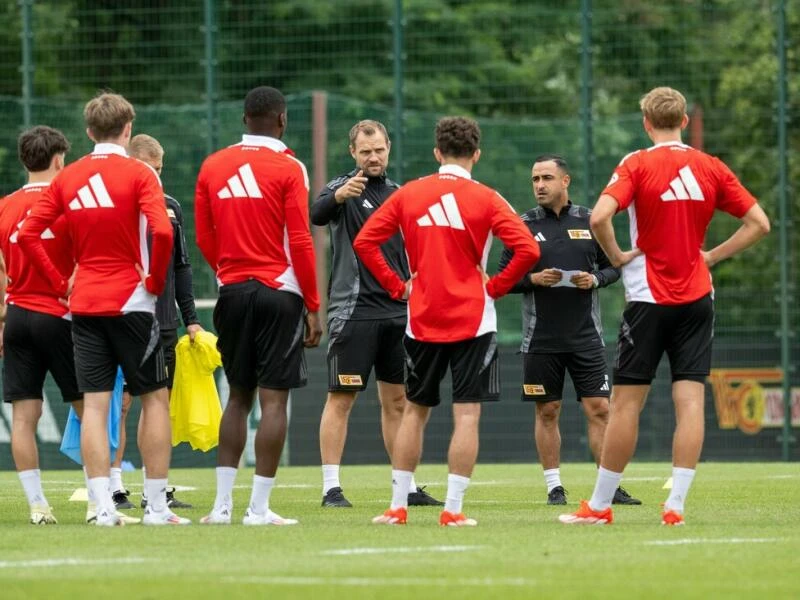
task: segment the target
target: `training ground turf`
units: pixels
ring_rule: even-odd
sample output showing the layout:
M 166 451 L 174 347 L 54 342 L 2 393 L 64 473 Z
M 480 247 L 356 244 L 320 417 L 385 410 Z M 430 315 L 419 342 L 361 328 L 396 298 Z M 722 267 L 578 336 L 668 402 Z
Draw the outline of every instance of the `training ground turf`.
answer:
M 800 465 L 756 463 L 702 464 L 689 498 L 686 527 L 660 526 L 660 505 L 668 493 L 661 489 L 671 470 L 668 464 L 631 464 L 622 484 L 645 504 L 615 508 L 615 523 L 610 526 L 565 526 L 556 521 L 558 513 L 576 509 L 578 500 L 591 494 L 595 468 L 587 463 L 562 466 L 562 479 L 570 494 L 568 507 L 547 507 L 541 468 L 531 465 L 478 465 L 468 493 L 464 512 L 480 521 L 477 528 L 439 528 L 437 507 L 410 509 L 408 527 L 372 525 L 369 520 L 389 506 L 389 467 L 345 467 L 342 471 L 344 489 L 354 509 L 322 509 L 319 468 L 281 468 L 270 506 L 281 515 L 301 519 L 298 526 L 246 528 L 239 524 L 248 500 L 252 470 L 240 470 L 235 491 L 234 526 L 200 526 L 196 521 L 210 509 L 214 495 L 214 470 L 173 470 L 169 483 L 197 488 L 176 494 L 197 507 L 179 512 L 195 522 L 189 527 L 146 528 L 139 525 L 108 530 L 83 524 L 85 504 L 67 501 L 73 490 L 84 483 L 79 471 L 53 471 L 43 474 L 45 490 L 60 525 L 34 526 L 27 524 L 28 510 L 15 472 L 0 473 L 0 598 L 116 598 L 125 599 L 285 598 L 414 599 L 609 597 L 626 598 L 800 598 Z M 446 467 L 426 464 L 416 475 L 437 498 L 445 495 Z M 137 507 L 141 488 L 139 472 L 124 474 Z

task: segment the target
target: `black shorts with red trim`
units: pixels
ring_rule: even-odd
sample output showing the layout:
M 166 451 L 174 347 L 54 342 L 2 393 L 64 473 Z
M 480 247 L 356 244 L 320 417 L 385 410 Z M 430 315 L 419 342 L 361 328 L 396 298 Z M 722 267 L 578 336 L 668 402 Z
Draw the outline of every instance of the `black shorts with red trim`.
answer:
M 402 318 L 375 320 L 351 320 L 331 319 L 328 330 L 329 334 L 329 343 L 327 356 L 329 379 L 329 391 L 356 392 L 366 389 L 373 366 L 377 380 L 392 384 L 404 384 L 405 354 L 403 346 L 406 324 L 406 318 Z
M 577 399 L 596 397 L 610 397 L 610 389 L 608 373 L 605 356 L 605 350 L 601 345 L 581 351 L 560 353 L 528 353 L 524 355 L 522 400 L 546 402 L 563 399 L 564 375 L 568 372 L 577 393 Z
M 167 387 L 167 368 L 161 343 L 159 326 L 154 314 L 145 312 L 133 312 L 119 316 L 99 316 L 73 315 L 73 336 L 76 371 L 79 387 L 82 392 L 109 392 L 113 390 L 117 371 L 117 365 L 121 366 L 130 395 L 139 396 Z
M 75 372 L 75 364 L 72 337 L 72 326 L 69 320 L 44 313 L 30 310 L 14 305 L 9 305 L 3 333 L 4 356 L 3 365 L 3 397 L 5 402 L 33 399 L 43 399 L 43 388 L 47 372 L 51 373 L 60 390 L 64 401 L 71 402 L 82 399 Z
M 221 354 L 224 371 L 230 385 L 250 391 L 258 387 L 280 390 L 296 388 L 306 385 L 307 373 L 303 347 L 304 307 L 302 298 L 296 294 L 271 288 L 255 280 L 221 286 L 213 317 L 213 322 L 218 334 L 218 348 Z
M 619 334 L 613 379 L 615 385 L 646 385 L 652 382 L 662 355 L 666 352 L 670 362 L 672 381 L 687 380 L 703 383 L 710 372 L 714 321 L 714 310 L 713 301 L 710 294 L 692 302 L 680 305 L 660 305 L 643 302 L 630 302 L 624 310 Z
M 449 367 L 452 375 L 453 403 L 465 403 L 495 401 L 499 400 L 500 388 L 496 334 L 492 332 L 475 338 L 451 343 L 438 343 L 417 341 L 405 335 L 403 342 L 405 347 L 407 376 L 406 383 L 408 400 L 416 404 L 433 407 L 440 403 L 440 384 Z

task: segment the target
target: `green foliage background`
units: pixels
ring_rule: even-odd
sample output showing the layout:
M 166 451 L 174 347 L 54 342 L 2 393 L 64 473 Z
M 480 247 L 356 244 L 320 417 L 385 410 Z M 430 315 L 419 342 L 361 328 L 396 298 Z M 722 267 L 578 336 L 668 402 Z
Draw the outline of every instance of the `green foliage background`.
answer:
M 683 90 L 692 105 L 703 109 L 704 149 L 725 159 L 775 220 L 778 199 L 776 0 L 677 0 L 662 4 L 647 0 L 592 0 L 589 45 L 583 46 L 581 0 L 564 0 L 556 5 L 546 0 L 407 0 L 403 1 L 402 119 L 397 119 L 393 44 L 394 0 L 213 0 L 215 86 L 210 99 L 206 93 L 204 0 L 34 0 L 32 10 L 34 123 L 47 123 L 65 130 L 73 143 L 73 159 L 90 149 L 81 120 L 81 104 L 101 87 L 127 95 L 137 106 L 136 130 L 157 136 L 166 149 L 165 186 L 191 212 L 194 178 L 208 147 L 213 124 L 218 147 L 235 142 L 240 134 L 241 98 L 254 85 L 267 84 L 281 88 L 290 99 L 290 127 L 286 140 L 311 169 L 311 89 L 328 91 L 328 176 L 350 168 L 345 135 L 354 121 L 365 117 L 382 119 L 403 148 L 402 172 L 406 180 L 432 171 L 432 127 L 439 115 L 461 113 L 477 116 L 483 129 L 483 155 L 475 177 L 499 189 L 520 212 L 530 206 L 529 167 L 536 154 L 555 151 L 566 155 L 573 168 L 572 201 L 591 205 L 621 156 L 648 143 L 641 130 L 637 99 L 652 86 L 671 85 Z M 759 246 L 715 270 L 719 334 L 758 356 L 758 344 L 776 345 L 777 234 Z M 15 156 L 15 139 L 22 126 L 21 17 L 19 0 L 0 0 L 0 173 L 0 193 L 10 192 L 24 181 Z M 790 114 L 796 113 L 800 86 L 796 39 L 800 16 L 800 2 L 788 0 L 788 91 Z M 603 294 L 607 337 L 613 338 L 622 301 L 621 285 Z M 502 331 L 508 340 L 519 334 L 518 300 L 506 299 L 500 305 Z M 198 296 L 214 296 L 213 278 L 196 252 Z M 720 217 L 709 232 L 709 245 L 719 242 L 737 226 L 731 218 Z M 591 51 L 592 80 L 583 79 L 580 56 L 584 46 Z M 580 114 L 582 85 L 588 84 L 593 107 L 590 115 Z M 582 133 L 587 123 L 592 125 L 593 153 L 585 157 Z M 794 283 L 800 247 L 794 234 L 789 265 Z M 798 121 L 785 123 L 792 149 L 800 142 Z M 790 154 L 790 183 L 800 176 L 800 162 Z M 207 102 L 216 106 L 217 123 L 207 121 Z M 798 214 L 798 198 L 790 187 L 791 213 Z

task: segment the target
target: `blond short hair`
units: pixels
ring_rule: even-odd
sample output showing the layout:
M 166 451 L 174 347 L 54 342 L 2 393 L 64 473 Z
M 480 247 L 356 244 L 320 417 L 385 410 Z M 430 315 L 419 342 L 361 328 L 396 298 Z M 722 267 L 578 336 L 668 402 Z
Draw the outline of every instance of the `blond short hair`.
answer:
M 131 138 L 128 149 L 129 155 L 140 160 L 157 160 L 163 158 L 164 152 L 163 148 L 159 142 L 154 138 L 146 134 L 139 134 Z
M 390 141 L 386 127 L 381 122 L 373 120 L 362 120 L 355 124 L 351 129 L 349 134 L 350 144 L 350 148 L 355 148 L 355 142 L 359 133 L 363 132 L 366 136 L 370 136 L 374 135 L 378 132 L 382 133 L 387 143 Z
M 88 102 L 84 109 L 84 117 L 87 127 L 95 140 L 100 141 L 116 138 L 121 135 L 126 125 L 134 120 L 136 114 L 133 107 L 122 95 L 110 93 L 101 93 Z
M 687 105 L 685 97 L 678 91 L 669 87 L 657 87 L 648 92 L 640 101 L 640 107 L 644 116 L 655 129 L 669 130 L 679 128 L 686 113 Z

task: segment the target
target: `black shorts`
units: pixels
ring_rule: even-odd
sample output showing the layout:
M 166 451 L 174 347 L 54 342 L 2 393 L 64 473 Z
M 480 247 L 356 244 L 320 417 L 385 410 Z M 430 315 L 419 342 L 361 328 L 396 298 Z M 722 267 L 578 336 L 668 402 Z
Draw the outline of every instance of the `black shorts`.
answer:
M 452 374 L 454 403 L 463 403 L 493 401 L 499 400 L 500 388 L 496 333 L 488 333 L 479 337 L 452 343 L 443 343 L 421 342 L 405 336 L 403 341 L 406 355 L 407 378 L 406 383 L 408 400 L 423 406 L 437 406 L 440 402 L 440 383 L 449 368 Z
M 668 306 L 642 302 L 630 302 L 624 310 L 619 334 L 614 370 L 614 384 L 635 385 L 647 385 L 651 383 L 663 353 L 667 353 L 671 365 L 672 381 L 685 380 L 704 382 L 710 371 L 714 320 L 713 299 L 708 295 L 688 304 Z
M 62 318 L 9 304 L 3 334 L 4 353 L 3 368 L 3 395 L 5 402 L 33 399 L 43 399 L 43 388 L 47 372 L 50 371 L 61 392 L 64 402 L 71 402 L 82 399 L 75 373 L 75 364 L 70 321 Z
M 329 342 L 327 355 L 329 379 L 329 391 L 362 391 L 366 388 L 371 371 L 374 365 L 376 379 L 391 384 L 402 384 L 404 380 L 405 356 L 403 345 L 406 323 L 406 317 L 381 320 L 351 320 L 331 319 L 329 326 Z
M 569 373 L 577 393 L 577 400 L 593 397 L 610 397 L 610 389 L 604 348 L 599 346 L 588 350 L 564 353 L 528 353 L 524 355 L 522 399 L 526 401 L 539 401 L 544 402 L 562 399 L 565 372 Z
M 178 336 L 177 329 L 162 329 L 160 335 L 161 343 L 164 354 L 165 361 L 167 372 L 167 388 L 172 389 L 174 381 L 176 362 L 176 354 L 175 350 L 178 340 Z
M 304 325 L 303 315 L 304 307 L 302 298 L 294 293 L 275 290 L 253 279 L 245 282 L 221 286 L 213 317 L 214 325 L 218 333 L 218 348 L 221 354 L 224 371 L 230 384 L 248 390 L 258 387 L 281 390 L 302 387 L 307 383 L 307 373 L 302 342 Z
M 139 396 L 166 387 L 167 372 L 163 350 L 161 346 L 159 326 L 153 313 L 133 312 L 119 316 L 95 316 L 73 315 L 73 339 L 75 351 L 75 360 L 79 389 L 84 392 L 109 392 L 113 390 L 118 366 L 121 366 L 130 395 Z

